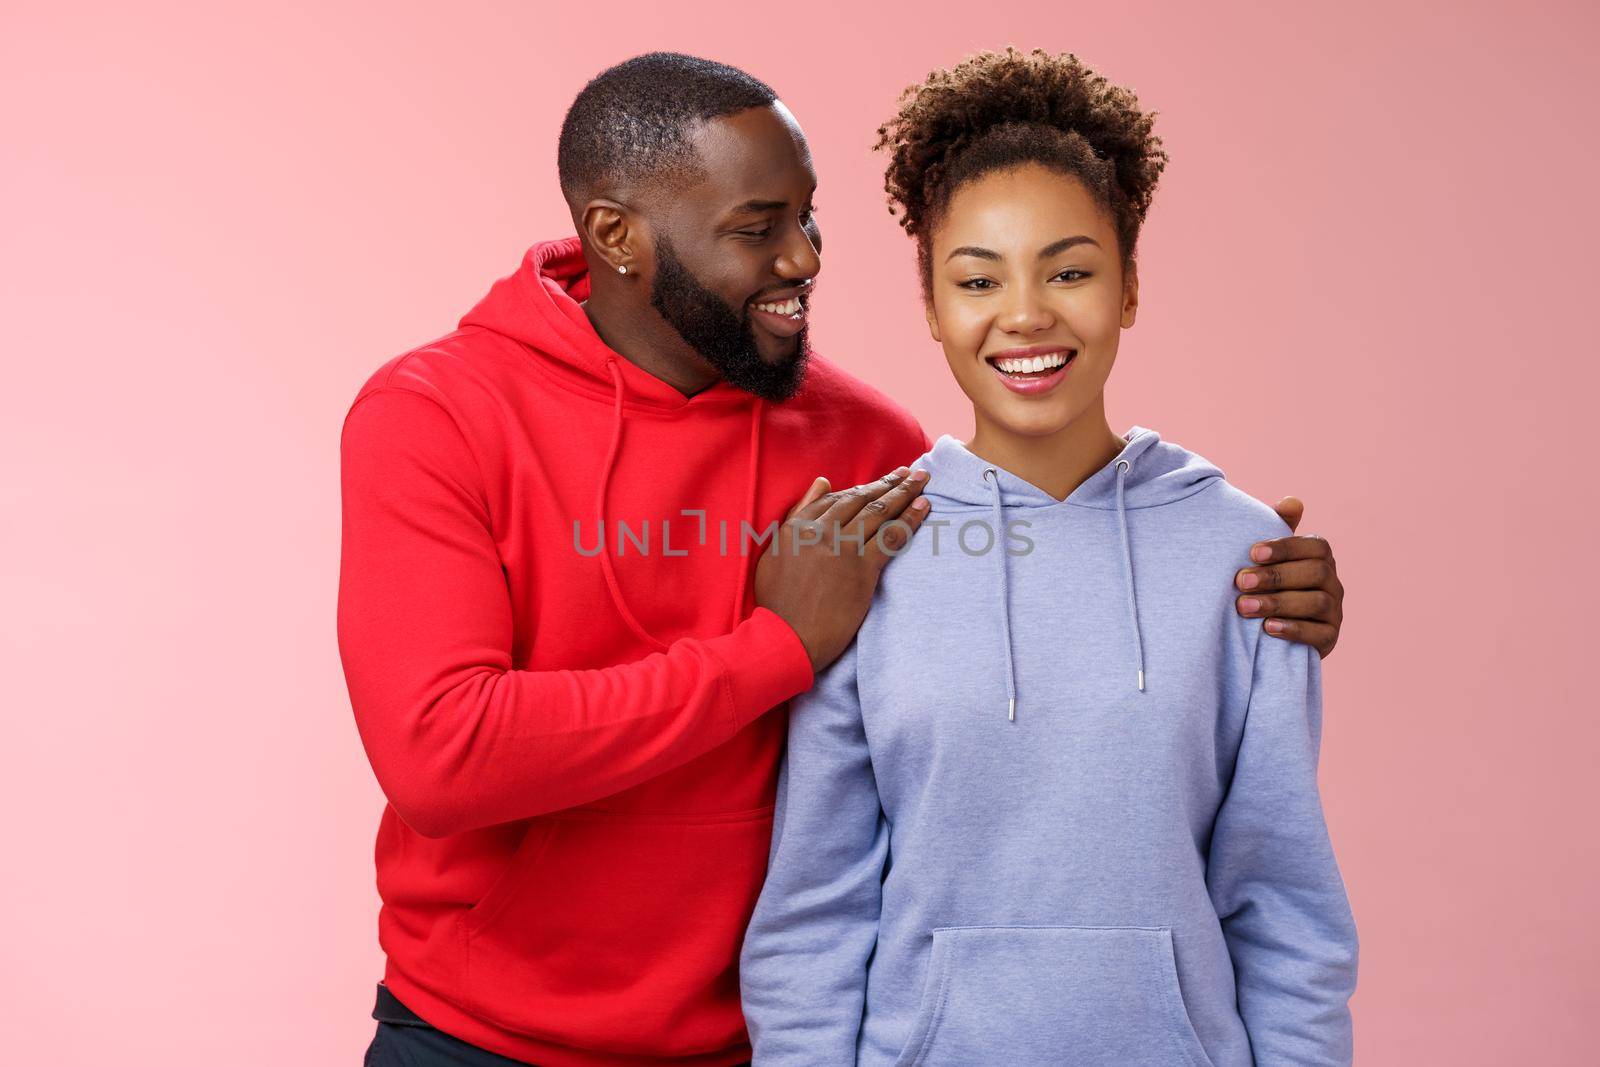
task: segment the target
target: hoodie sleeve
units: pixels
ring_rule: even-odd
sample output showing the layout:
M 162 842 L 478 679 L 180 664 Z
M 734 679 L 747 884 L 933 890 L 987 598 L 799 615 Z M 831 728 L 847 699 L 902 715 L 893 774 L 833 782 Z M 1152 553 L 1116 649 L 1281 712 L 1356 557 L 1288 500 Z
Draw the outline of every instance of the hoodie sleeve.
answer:
M 511 668 L 512 608 L 476 460 L 450 413 L 427 396 L 391 386 L 360 396 L 347 415 L 341 435 L 342 538 L 337 613 L 338 644 L 359 733 L 381 787 L 401 818 L 421 835 L 439 837 L 577 806 L 632 787 L 725 743 L 756 717 L 809 687 L 813 676 L 805 647 L 784 619 L 762 607 L 724 637 L 677 640 L 666 651 L 613 667 L 579 670 L 519 670 Z M 572 605 L 573 622 L 581 619 L 585 605 Z
M 741 958 L 741 994 L 755 1061 L 764 1067 L 855 1063 L 864 1003 L 868 960 L 876 942 L 889 835 L 869 758 L 857 688 L 856 647 L 853 643 L 843 656 L 820 675 L 813 690 L 791 704 L 788 742 L 780 773 L 768 874 L 743 943 Z
M 1322 810 L 1317 781 L 1322 712 L 1320 657 L 1308 646 L 1261 635 L 1256 648 L 1251 691 L 1231 783 L 1214 825 L 1208 867 L 1208 885 L 1234 965 L 1239 1009 L 1248 1031 L 1257 1064 L 1346 1065 L 1352 1062 L 1352 1021 L 1348 1003 L 1356 984 L 1358 945 L 1354 922 Z

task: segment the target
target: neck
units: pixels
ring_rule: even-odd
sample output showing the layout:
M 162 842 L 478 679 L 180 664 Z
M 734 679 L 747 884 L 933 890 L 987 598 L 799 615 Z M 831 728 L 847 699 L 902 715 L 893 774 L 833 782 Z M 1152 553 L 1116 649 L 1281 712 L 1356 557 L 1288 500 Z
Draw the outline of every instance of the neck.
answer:
M 686 343 L 680 335 L 649 306 L 637 307 L 636 302 L 617 292 L 609 277 L 591 275 L 591 295 L 581 306 L 594 329 L 606 345 L 631 363 L 689 397 L 699 393 L 720 379 L 720 374 Z
M 978 413 L 975 436 L 967 445 L 969 451 L 1038 487 L 1058 500 L 1063 500 L 1081 484 L 1121 452 L 1127 442 L 1111 430 L 1105 417 L 1103 396 L 1065 427 L 1047 435 L 1023 435 L 999 426 Z

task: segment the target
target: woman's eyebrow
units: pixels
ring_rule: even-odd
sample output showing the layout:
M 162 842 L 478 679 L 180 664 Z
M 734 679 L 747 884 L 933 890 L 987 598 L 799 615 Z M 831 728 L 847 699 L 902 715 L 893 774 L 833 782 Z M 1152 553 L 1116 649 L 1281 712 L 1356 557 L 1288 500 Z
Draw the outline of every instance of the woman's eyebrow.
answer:
M 1080 234 L 1060 239 L 1044 247 L 1038 254 L 1038 258 L 1043 259 L 1056 255 L 1080 244 L 1087 244 L 1099 248 L 1099 243 L 1087 235 Z M 951 250 L 946 261 L 961 256 L 968 256 L 997 262 L 1003 259 L 999 252 L 979 246 L 962 246 Z
M 1089 236 L 1080 234 L 1058 240 L 1043 248 L 1038 254 L 1038 258 L 1048 258 L 1075 246 L 1079 244 L 1088 244 L 1099 248 L 1098 242 Z

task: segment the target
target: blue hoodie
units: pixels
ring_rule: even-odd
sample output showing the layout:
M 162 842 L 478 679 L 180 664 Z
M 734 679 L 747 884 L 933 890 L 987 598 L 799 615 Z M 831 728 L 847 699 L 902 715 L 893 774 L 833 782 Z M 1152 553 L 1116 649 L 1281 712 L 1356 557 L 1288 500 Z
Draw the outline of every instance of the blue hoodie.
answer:
M 1062 500 L 983 460 L 947 434 L 913 465 L 928 470 L 929 519 L 885 572 L 871 611 L 852 646 L 792 706 L 767 878 L 743 944 L 740 988 L 756 1066 L 853 1064 L 910 1067 L 1349 1064 L 1358 938 L 1320 805 L 1316 774 L 1321 725 L 1320 659 L 1313 648 L 1262 635 L 1260 623 L 1235 614 L 1232 580 L 1249 543 L 1289 532 L 1276 513 L 1227 483 L 1215 465 L 1136 426 L 1119 455 Z

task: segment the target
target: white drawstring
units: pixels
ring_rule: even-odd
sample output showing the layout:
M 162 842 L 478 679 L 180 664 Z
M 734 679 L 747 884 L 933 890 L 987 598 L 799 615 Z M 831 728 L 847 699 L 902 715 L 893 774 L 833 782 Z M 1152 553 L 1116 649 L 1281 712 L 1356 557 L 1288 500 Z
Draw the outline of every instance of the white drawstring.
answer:
M 994 540 L 991 544 L 992 550 L 996 550 L 999 580 L 998 585 L 1005 657 L 1008 700 L 1008 720 L 1015 722 L 1016 694 L 1016 680 L 1009 611 L 1008 582 L 1001 494 L 996 467 L 987 467 L 982 476 L 991 485 L 993 492 L 993 509 L 996 531 Z
M 1116 465 L 1117 473 L 1116 492 L 1117 510 L 1123 553 L 1128 609 L 1135 647 L 1138 689 L 1142 692 L 1145 688 L 1144 667 L 1144 658 L 1139 626 L 1133 567 L 1129 538 L 1124 497 L 1125 474 L 1131 465 L 1127 459 L 1119 459 Z

